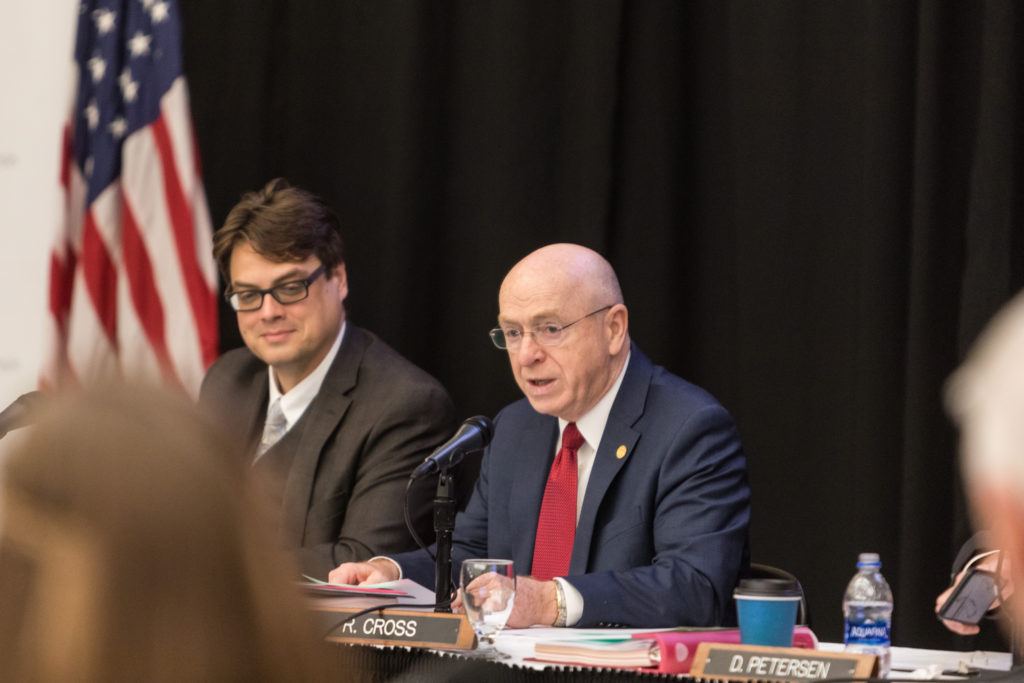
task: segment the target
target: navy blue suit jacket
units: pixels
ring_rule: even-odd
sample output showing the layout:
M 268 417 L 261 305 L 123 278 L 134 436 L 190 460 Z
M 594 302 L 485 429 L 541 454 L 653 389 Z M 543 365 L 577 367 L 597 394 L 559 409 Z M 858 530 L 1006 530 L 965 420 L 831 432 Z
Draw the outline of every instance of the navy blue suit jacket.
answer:
M 737 430 L 730 415 L 710 394 L 651 363 L 635 346 L 596 454 L 579 519 L 567 580 L 581 593 L 585 606 L 578 627 L 613 625 L 644 627 L 723 624 L 732 620 L 732 589 L 749 564 L 748 534 L 749 500 L 746 467 Z M 556 451 L 558 419 L 535 412 L 525 398 L 505 408 L 495 419 L 494 437 L 483 458 L 481 472 L 467 509 L 457 517 L 453 540 L 453 572 L 468 557 L 512 558 L 518 574 L 528 574 L 532 564 L 535 535 L 546 479 Z M 433 585 L 433 564 L 423 552 L 395 556 L 405 575 L 427 586 Z

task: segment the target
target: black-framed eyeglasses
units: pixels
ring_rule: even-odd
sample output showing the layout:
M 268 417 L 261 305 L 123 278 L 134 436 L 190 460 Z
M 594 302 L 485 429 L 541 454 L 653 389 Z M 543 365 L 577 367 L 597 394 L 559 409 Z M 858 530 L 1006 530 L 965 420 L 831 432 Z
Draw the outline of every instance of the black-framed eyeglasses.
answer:
M 321 265 L 304 279 L 286 282 L 267 289 L 247 289 L 225 292 L 225 298 L 236 312 L 249 312 L 258 310 L 262 307 L 265 295 L 270 294 L 279 304 L 284 305 L 294 304 L 307 298 L 309 293 L 309 286 L 324 272 L 325 266 Z
M 543 346 L 553 346 L 559 344 L 564 338 L 565 330 L 587 318 L 609 309 L 614 305 L 607 305 L 571 322 L 561 326 L 550 323 L 536 325 L 527 332 L 521 329 L 513 327 L 505 328 L 497 327 L 489 331 L 489 335 L 494 345 L 498 348 L 504 350 L 517 350 L 526 334 L 530 334 L 535 342 Z

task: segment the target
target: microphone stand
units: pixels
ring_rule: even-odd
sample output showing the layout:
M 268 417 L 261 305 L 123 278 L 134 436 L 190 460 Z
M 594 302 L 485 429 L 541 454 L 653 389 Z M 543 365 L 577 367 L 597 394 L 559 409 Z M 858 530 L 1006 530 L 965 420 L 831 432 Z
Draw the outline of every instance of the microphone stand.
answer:
M 436 541 L 435 574 L 435 612 L 451 612 L 450 598 L 452 591 L 452 535 L 455 525 L 456 503 L 454 496 L 453 476 L 450 468 L 443 468 L 439 474 L 436 494 L 434 500 L 434 526 Z

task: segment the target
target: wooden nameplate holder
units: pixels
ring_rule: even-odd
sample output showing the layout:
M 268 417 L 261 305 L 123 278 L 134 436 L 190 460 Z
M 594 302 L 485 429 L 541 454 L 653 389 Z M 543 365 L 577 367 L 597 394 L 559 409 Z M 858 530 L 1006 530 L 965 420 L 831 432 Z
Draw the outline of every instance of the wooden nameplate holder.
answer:
M 691 677 L 701 679 L 748 682 L 759 681 L 825 681 L 829 679 L 866 678 L 877 673 L 877 657 L 873 655 L 842 652 L 825 652 L 816 650 L 704 642 L 698 646 L 690 672 Z
M 405 609 L 382 609 L 345 621 L 346 617 L 362 611 L 358 608 L 323 606 L 314 610 L 325 626 L 333 626 L 324 638 L 330 642 L 456 649 L 468 650 L 476 647 L 476 637 L 465 615 Z

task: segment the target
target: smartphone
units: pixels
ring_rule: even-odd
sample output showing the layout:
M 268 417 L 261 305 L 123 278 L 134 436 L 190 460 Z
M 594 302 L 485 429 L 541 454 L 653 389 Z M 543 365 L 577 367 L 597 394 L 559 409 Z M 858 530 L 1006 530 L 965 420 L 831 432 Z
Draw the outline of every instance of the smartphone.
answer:
M 970 568 L 937 613 L 940 618 L 967 624 L 976 624 L 980 622 L 999 595 L 995 574 L 985 570 Z

